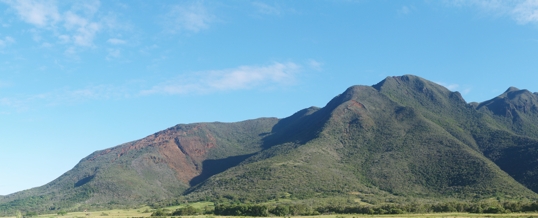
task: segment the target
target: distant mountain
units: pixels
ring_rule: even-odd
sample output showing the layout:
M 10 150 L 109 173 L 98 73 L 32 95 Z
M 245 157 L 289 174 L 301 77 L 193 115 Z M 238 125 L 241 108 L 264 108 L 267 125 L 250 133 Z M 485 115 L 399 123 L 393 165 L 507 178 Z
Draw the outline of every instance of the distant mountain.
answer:
M 538 134 L 538 94 L 529 92 L 528 90 L 520 90 L 514 87 L 511 87 L 499 96 L 491 100 L 480 103 L 476 109 L 485 111 L 501 122 L 512 131 L 518 134 L 524 135 L 535 136 Z
M 298 199 L 311 199 L 335 196 L 354 196 L 365 203 L 374 204 L 386 201 L 416 199 L 483 199 L 493 197 L 512 199 L 536 199 L 538 190 L 538 94 L 513 88 L 493 99 L 480 103 L 467 104 L 458 92 L 452 92 L 437 84 L 416 76 L 406 75 L 397 77 L 389 77 L 374 86 L 353 86 L 334 98 L 323 108 L 310 107 L 283 119 L 263 118 L 234 123 L 213 123 L 181 124 L 141 139 L 91 154 L 64 175 L 44 186 L 0 197 L 0 210 L 20 209 L 30 211 L 56 210 L 63 208 L 133 205 L 180 197 L 191 200 L 214 199 L 227 199 L 248 202 L 262 202 L 281 198 Z

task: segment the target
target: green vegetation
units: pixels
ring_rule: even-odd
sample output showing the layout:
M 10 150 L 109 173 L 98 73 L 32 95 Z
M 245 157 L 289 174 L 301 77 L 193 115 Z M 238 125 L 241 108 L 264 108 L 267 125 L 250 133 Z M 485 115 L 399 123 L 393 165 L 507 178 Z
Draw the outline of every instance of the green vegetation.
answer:
M 84 212 L 74 212 L 69 214 L 68 218 L 87 217 L 120 217 L 124 218 L 141 217 L 194 217 L 211 218 L 228 216 L 255 217 L 263 217 L 278 216 L 285 217 L 308 216 L 316 216 L 322 218 L 348 218 L 357 217 L 383 215 L 383 217 L 420 217 L 424 216 L 431 217 L 507 217 L 530 217 L 538 215 L 538 203 L 534 202 L 502 202 L 490 199 L 477 202 L 449 202 L 429 204 L 385 204 L 376 206 L 343 204 L 311 205 L 305 202 L 299 203 L 287 202 L 289 203 L 273 204 L 269 203 L 263 204 L 226 204 L 228 205 L 218 204 L 214 207 L 214 211 L 207 211 L 201 208 L 204 204 L 207 206 L 209 202 L 192 203 L 156 209 L 149 213 L 139 211 L 144 211 L 150 208 L 146 207 L 133 209 L 111 210 Z M 51 214 L 36 215 L 39 218 L 44 218 L 57 217 Z M 178 211 L 193 211 L 193 213 L 179 215 Z
M 498 97 L 480 104 L 467 104 L 460 95 L 434 83 L 415 76 L 407 75 L 399 77 L 390 77 L 373 86 L 353 86 L 321 108 L 310 107 L 283 119 L 263 118 L 234 123 L 218 123 L 181 124 L 139 140 L 94 153 L 84 159 L 73 169 L 47 185 L 0 198 L 0 213 L 14 215 L 20 209 L 25 215 L 30 212 L 45 213 L 75 212 L 84 210 L 99 211 L 114 208 L 129 208 L 145 205 L 152 206 L 143 210 L 147 216 L 190 216 L 206 214 L 248 216 L 265 216 L 312 215 L 333 213 L 394 214 L 446 212 L 496 213 L 536 211 L 538 185 L 538 96 L 525 90 L 510 89 Z M 199 207 L 186 202 L 213 202 Z

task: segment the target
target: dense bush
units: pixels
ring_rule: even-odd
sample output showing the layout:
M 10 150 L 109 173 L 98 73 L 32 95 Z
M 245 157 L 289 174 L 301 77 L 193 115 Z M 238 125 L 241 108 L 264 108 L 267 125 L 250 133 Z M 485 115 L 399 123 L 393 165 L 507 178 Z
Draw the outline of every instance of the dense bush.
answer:
M 291 205 L 281 204 L 271 207 L 268 211 L 272 214 L 277 216 L 298 215 L 336 214 L 393 214 L 416 213 L 433 213 L 456 212 L 479 213 L 490 213 L 494 214 L 516 212 L 534 212 L 538 211 L 538 202 L 509 202 L 487 201 L 482 201 L 480 202 L 444 202 L 432 204 L 422 204 L 418 203 L 406 204 L 388 204 L 372 206 L 370 205 L 349 205 L 345 206 L 339 205 L 331 205 L 319 206 L 312 208 L 301 204 Z
M 157 209 L 156 211 L 151 214 L 151 216 L 156 216 L 158 217 L 170 215 L 170 214 L 167 213 L 161 209 Z
M 193 215 L 197 215 L 202 214 L 202 210 L 198 209 L 195 208 L 189 205 L 189 206 L 177 209 L 177 210 L 172 213 L 173 216 L 180 216 Z
M 288 205 L 277 205 L 277 206 L 269 211 L 270 213 L 275 215 L 278 216 L 286 216 L 290 214 L 290 209 Z
M 215 208 L 214 213 L 215 215 L 236 216 L 268 216 L 269 214 L 267 206 L 263 205 L 217 205 Z

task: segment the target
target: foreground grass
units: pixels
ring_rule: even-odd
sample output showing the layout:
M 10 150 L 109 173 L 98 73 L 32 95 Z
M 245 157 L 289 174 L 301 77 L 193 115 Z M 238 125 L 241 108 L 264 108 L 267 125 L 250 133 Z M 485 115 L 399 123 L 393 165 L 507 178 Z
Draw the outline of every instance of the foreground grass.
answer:
M 428 214 L 410 214 L 388 215 L 367 215 L 359 214 L 329 215 L 307 216 L 295 216 L 299 218 L 367 218 L 377 217 L 394 218 L 425 217 L 432 218 L 467 218 L 490 217 L 530 217 L 534 217 L 538 218 L 538 213 L 522 213 L 500 214 L 480 214 L 458 213 L 432 213 Z M 63 216 L 59 216 L 55 214 L 38 215 L 37 218 L 92 218 L 96 217 L 103 218 L 121 218 L 144 217 L 150 217 L 151 212 L 147 213 L 140 212 L 147 208 L 142 208 L 143 210 L 139 209 L 119 210 L 112 210 L 92 212 L 73 212 Z M 183 218 L 226 218 L 231 216 L 200 215 L 196 216 L 183 216 Z M 180 218 L 178 215 L 174 218 Z

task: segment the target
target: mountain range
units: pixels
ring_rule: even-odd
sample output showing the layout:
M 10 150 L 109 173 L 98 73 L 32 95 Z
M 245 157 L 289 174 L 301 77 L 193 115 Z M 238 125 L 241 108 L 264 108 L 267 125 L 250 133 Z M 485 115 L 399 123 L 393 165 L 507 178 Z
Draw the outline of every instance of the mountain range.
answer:
M 458 92 L 453 92 L 438 84 L 413 75 L 387 77 L 373 86 L 352 86 L 331 100 L 322 108 L 312 107 L 301 110 L 286 118 L 261 118 L 232 123 L 206 123 L 180 124 L 138 140 L 95 152 L 83 159 L 72 169 L 46 185 L 0 197 L 0 210 L 48 211 L 69 208 L 137 205 L 179 198 L 192 201 L 225 199 L 243 202 L 263 202 L 281 199 L 311 199 L 344 196 L 351 196 L 366 204 L 375 204 L 391 201 L 459 199 L 464 200 L 496 197 L 506 199 L 538 199 L 538 94 L 512 87 L 493 99 L 480 103 L 467 103 Z

